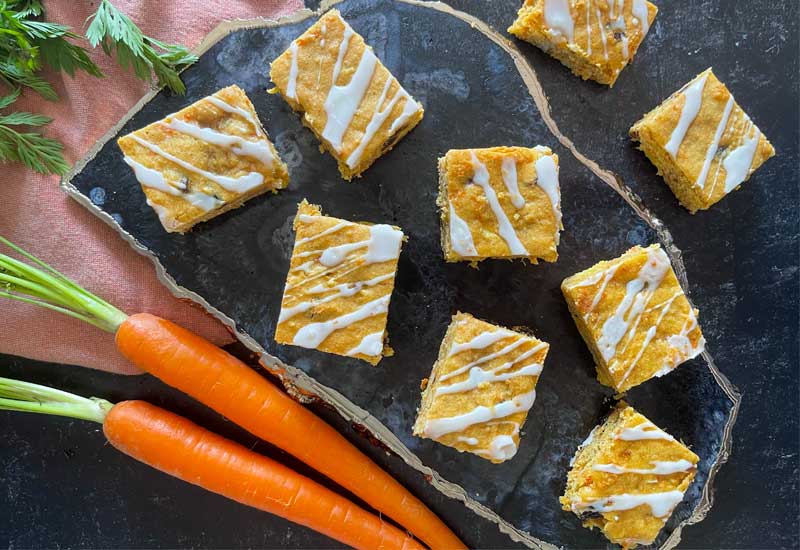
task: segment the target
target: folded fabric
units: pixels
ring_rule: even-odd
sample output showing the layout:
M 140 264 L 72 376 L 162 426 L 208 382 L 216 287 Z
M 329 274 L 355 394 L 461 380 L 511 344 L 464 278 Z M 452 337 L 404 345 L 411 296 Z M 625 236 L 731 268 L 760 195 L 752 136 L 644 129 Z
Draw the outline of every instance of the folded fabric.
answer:
M 220 344 L 231 341 L 231 337 L 222 325 L 198 307 L 176 299 L 158 282 L 151 262 L 135 252 L 115 232 L 60 191 L 57 177 L 38 175 L 17 165 L 3 166 L 3 176 L 0 180 L 0 233 L 40 257 L 90 290 L 128 312 L 146 311 L 168 318 Z M 131 108 L 147 90 L 148 84 L 136 79 L 130 71 L 124 71 L 98 50 L 92 55 L 107 77 L 101 80 L 80 73 L 72 79 L 62 73 L 45 75 L 59 93 L 59 102 L 47 102 L 28 90 L 14 105 L 14 109 L 38 112 L 54 118 L 53 123 L 46 128 L 46 134 L 64 143 L 66 159 L 72 163 L 81 158 L 93 144 Z M 0 304 L 0 352 L 48 361 L 81 365 L 121 373 L 139 372 L 115 351 L 113 337 L 79 321 L 24 304 L 3 300 Z M 143 0 L 114 0 L 114 4 L 132 18 L 145 34 L 164 41 L 193 47 L 222 20 L 261 17 L 276 18 L 304 7 L 301 0 L 221 0 L 154 2 Z M 44 3 L 48 20 L 69 25 L 81 32 L 85 31 L 87 18 L 96 7 L 97 3 L 52 1 Z

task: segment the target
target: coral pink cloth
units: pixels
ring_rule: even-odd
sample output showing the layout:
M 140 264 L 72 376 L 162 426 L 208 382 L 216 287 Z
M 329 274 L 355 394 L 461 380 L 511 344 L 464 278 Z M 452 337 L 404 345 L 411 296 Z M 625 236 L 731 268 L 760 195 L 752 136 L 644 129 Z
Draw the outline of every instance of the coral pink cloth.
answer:
M 146 311 L 168 318 L 201 334 L 217 343 L 229 342 L 232 338 L 217 321 L 198 308 L 177 300 L 157 281 L 152 263 L 134 251 L 111 229 L 60 191 L 57 177 L 40 176 L 17 165 L 2 166 L 0 181 L 0 233 L 70 276 L 82 285 L 128 312 Z M 147 90 L 148 85 L 122 70 L 98 49 L 91 55 L 107 76 L 102 80 L 79 73 L 74 79 L 62 74 L 46 74 L 48 79 L 55 87 L 61 100 L 55 103 L 44 101 L 28 90 L 14 106 L 15 110 L 28 110 L 48 115 L 55 120 L 45 129 L 46 135 L 63 141 L 67 160 L 73 163 L 84 155 L 94 142 L 121 118 Z M 112 336 L 79 321 L 24 304 L 2 299 L 0 303 L 0 352 L 43 360 L 74 364 L 122 373 L 138 372 L 116 352 Z M 167 2 L 140 0 L 114 0 L 114 4 L 133 19 L 148 36 L 193 47 L 222 20 L 261 17 L 277 18 L 302 8 L 302 0 L 175 0 Z M 82 32 L 87 18 L 97 6 L 97 2 L 46 2 L 46 19 L 69 25 Z

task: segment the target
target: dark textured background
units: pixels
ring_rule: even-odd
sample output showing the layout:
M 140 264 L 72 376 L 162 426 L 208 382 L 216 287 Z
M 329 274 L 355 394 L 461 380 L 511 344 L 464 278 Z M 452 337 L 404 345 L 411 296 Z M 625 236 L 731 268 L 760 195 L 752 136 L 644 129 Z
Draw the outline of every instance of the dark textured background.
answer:
M 776 547 L 796 545 L 797 487 L 797 289 L 798 239 L 796 5 L 775 3 L 738 9 L 736 2 L 684 4 L 663 7 L 634 65 L 624 71 L 613 91 L 574 79 L 568 71 L 533 48 L 521 46 L 540 75 L 557 123 L 585 154 L 618 173 L 667 224 L 684 253 L 693 299 L 701 311 L 701 322 L 719 366 L 746 395 L 735 433 L 734 456 L 717 479 L 718 501 L 705 523 L 684 531 L 685 546 Z M 113 453 L 85 423 L 17 417 L 0 416 L 0 423 L 11 442 L 2 450 L 10 521 L 0 520 L 0 538 L 15 547 L 62 546 L 327 546 L 326 539 L 179 484 Z M 632 148 L 625 131 L 635 119 L 712 62 L 716 72 L 778 149 L 779 157 L 770 161 L 752 181 L 710 211 L 692 216 L 680 208 L 644 157 Z M 137 396 L 164 403 L 247 443 L 249 437 L 148 378 L 122 379 L 71 367 L 60 367 L 61 380 L 53 377 L 54 367 L 10 359 L 0 372 L 112 397 Z M 597 219 L 608 219 L 606 210 L 620 209 L 616 196 L 559 149 L 565 166 L 562 172 L 566 229 L 564 247 L 587 245 L 568 241 L 587 234 L 576 227 L 585 202 L 601 209 Z M 508 547 L 509 539 L 456 503 L 447 502 L 396 459 L 381 459 L 477 546 Z M 411 92 L 422 96 L 449 91 L 456 94 L 464 87 L 456 72 L 416 76 L 398 73 Z M 500 30 L 512 20 L 517 2 L 453 2 L 456 7 L 477 14 Z M 594 253 L 650 238 L 643 226 L 631 223 L 631 216 L 620 216 L 616 233 L 622 241 L 610 244 L 607 235 L 591 245 Z M 529 324 L 554 344 L 559 335 L 550 335 L 536 305 Z M 484 299 L 461 295 L 455 301 L 475 310 Z M 560 345 L 582 352 L 581 343 L 568 333 Z M 436 456 L 422 458 L 435 461 L 449 455 L 436 446 L 422 445 Z M 550 406 L 541 394 L 531 417 Z M 543 296 L 541 307 L 550 312 L 556 296 Z M 559 266 L 568 272 L 573 267 L 563 250 Z M 510 267 L 491 267 L 499 282 Z M 62 529 L 55 529 L 54 517 L 69 517 Z M 662 381 L 679 385 L 680 370 Z M 547 362 L 551 368 L 564 365 L 555 354 Z M 434 66 L 449 68 L 446 52 Z M 486 87 L 503 77 L 487 73 Z M 77 506 L 84 512 L 77 518 L 67 512 Z M 445 467 L 433 461 L 431 465 L 450 477 Z M 468 277 L 471 273 L 456 269 L 454 277 Z M 404 143 L 392 154 L 399 155 L 411 145 Z M 692 21 L 693 33 L 685 35 L 686 21 Z M 541 427 L 528 424 L 529 438 Z M 394 71 L 400 61 L 384 58 Z M 546 387 L 547 369 L 540 391 L 560 389 Z M 687 376 L 703 367 L 684 367 Z M 641 395 L 643 403 L 653 402 L 652 395 Z M 581 545 L 601 540 L 590 535 Z M 548 267 L 527 268 L 534 275 Z M 367 29 L 367 39 L 382 53 Z M 671 402 L 649 405 L 669 409 Z M 590 381 L 591 372 L 581 372 L 581 378 Z M 552 145 L 545 131 L 540 141 Z M 445 319 L 433 323 L 443 331 Z M 371 170 L 380 178 L 380 163 Z M 404 328 L 395 322 L 392 335 Z M 599 401 L 588 408 L 598 413 Z M 322 156 L 324 167 L 333 162 Z

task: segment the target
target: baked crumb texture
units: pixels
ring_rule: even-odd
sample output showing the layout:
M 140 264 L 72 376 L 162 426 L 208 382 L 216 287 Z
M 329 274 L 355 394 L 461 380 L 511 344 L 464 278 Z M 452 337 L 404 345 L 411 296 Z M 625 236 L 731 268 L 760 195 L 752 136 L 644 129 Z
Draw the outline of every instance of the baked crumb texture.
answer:
M 197 224 L 240 206 L 249 199 L 268 191 L 276 191 L 288 185 L 288 172 L 263 128 L 251 103 L 242 89 L 234 84 L 150 125 L 119 138 L 118 144 L 124 155 L 124 160 L 133 170 L 147 198 L 147 204 L 154 209 L 166 231 L 184 233 Z
M 599 382 L 623 392 L 654 377 L 664 376 L 684 362 L 699 355 L 704 349 L 705 342 L 697 321 L 698 311 L 691 307 L 680 286 L 665 252 L 657 244 L 644 248 L 636 246 L 617 259 L 602 262 L 563 281 L 561 288 L 573 317 L 596 362 Z
M 520 430 L 535 399 L 535 389 L 549 346 L 532 336 L 502 328 L 477 319 L 465 312 L 454 316 L 441 345 L 438 359 L 422 395 L 422 402 L 413 430 L 414 435 L 434 440 L 463 452 L 470 452 L 497 464 L 509 459 L 516 454 L 519 443 Z
M 611 542 L 629 548 L 652 543 L 695 477 L 698 456 L 622 401 L 604 423 L 593 430 L 585 442 L 579 446 L 568 475 L 565 493 L 560 500 L 564 510 L 573 512 L 581 518 L 587 528 L 599 528 Z
M 441 215 L 441 241 L 445 258 L 448 262 L 463 261 L 475 262 L 488 258 L 524 258 L 536 263 L 539 258 L 553 263 L 558 258 L 557 247 L 562 227 L 558 175 L 558 157 L 548 148 L 539 146 L 534 148 L 512 147 L 497 147 L 484 149 L 450 150 L 439 162 L 439 195 L 437 201 Z
M 270 76 L 278 91 L 294 110 L 301 114 L 303 123 L 314 133 L 328 152 L 337 160 L 342 177 L 347 180 L 358 176 L 420 122 L 424 112 L 422 106 L 410 96 L 377 58 L 372 50 L 341 16 L 337 10 L 330 10 L 303 34 L 293 41 L 288 49 L 271 63 Z
M 612 87 L 623 68 L 631 61 L 649 29 L 658 11 L 656 6 L 644 0 L 526 0 L 508 32 L 523 40 L 533 44 L 560 61 L 583 79 L 589 79 Z
M 707 209 L 746 181 L 755 170 L 775 154 L 774 148 L 736 102 L 724 84 L 720 82 L 709 68 L 646 115 L 630 129 L 630 134 L 658 170 L 680 202 L 691 212 Z
M 376 365 L 389 348 L 385 346 L 387 314 L 404 235 L 399 229 L 388 225 L 356 223 L 322 215 L 320 208 L 304 201 L 300 205 L 294 223 L 296 238 L 283 296 L 275 337 L 278 342 L 361 359 Z

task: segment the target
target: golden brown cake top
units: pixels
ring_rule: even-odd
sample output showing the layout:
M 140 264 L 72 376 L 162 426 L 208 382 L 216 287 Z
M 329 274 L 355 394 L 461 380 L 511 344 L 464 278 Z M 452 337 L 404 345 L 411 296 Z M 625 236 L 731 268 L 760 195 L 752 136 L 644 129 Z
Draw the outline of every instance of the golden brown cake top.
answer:
M 262 187 L 273 189 L 285 186 L 288 176 L 285 165 L 280 161 L 244 91 L 234 85 L 223 89 L 175 113 L 120 138 L 118 143 L 124 154 L 124 161 L 132 168 L 150 203 L 160 215 L 165 227 L 187 223 L 204 217 L 207 213 Z
M 380 154 L 383 145 L 415 118 L 421 118 L 422 106 L 411 97 L 376 57 L 373 51 L 342 17 L 337 10 L 330 10 L 296 40 L 271 64 L 270 75 L 280 93 L 295 109 L 303 112 L 305 121 L 331 151 L 351 169 L 356 169 L 364 162 Z
M 449 248 L 446 252 L 447 260 L 476 259 L 491 257 L 517 257 L 540 258 L 555 262 L 561 227 L 560 192 L 558 177 L 558 157 L 545 147 L 494 147 L 483 149 L 449 150 L 441 162 L 440 169 L 445 197 L 439 199 Z
M 565 279 L 561 287 L 578 321 L 584 325 L 584 335 L 594 348 L 595 357 L 602 365 L 610 379 L 609 383 L 619 391 L 624 391 L 652 377 L 666 374 L 683 362 L 701 353 L 705 342 L 697 322 L 697 313 L 688 302 L 670 264 L 669 258 L 657 243 L 646 248 L 634 247 L 618 259 L 601 262 L 589 269 Z
M 694 186 L 707 204 L 712 204 L 737 187 L 756 169 L 775 153 L 773 147 L 748 116 L 738 105 L 729 91 L 717 78 L 709 68 L 690 82 L 635 124 L 631 131 L 638 140 L 647 140 L 667 153 L 685 178 Z
M 542 32 L 551 42 L 567 49 L 596 66 L 605 67 L 618 74 L 631 59 L 646 35 L 657 13 L 656 6 L 645 0 L 526 0 L 509 32 L 525 39 L 530 32 Z
M 567 491 L 562 501 L 566 508 L 587 518 L 587 525 L 600 527 L 611 541 L 628 547 L 651 543 L 683 496 L 695 475 L 698 456 L 623 401 L 604 424 L 595 429 L 576 455 L 568 480 Z
M 433 439 L 462 451 L 470 452 L 494 462 L 501 462 L 514 456 L 518 447 L 520 429 L 535 398 L 535 389 L 549 346 L 532 336 L 500 327 L 477 319 L 467 313 L 458 313 L 453 319 L 442 344 L 439 357 L 425 391 L 419 417 L 414 428 L 415 434 Z
M 374 225 L 352 222 L 322 215 L 319 207 L 303 201 L 300 205 L 294 224 L 296 239 L 285 287 L 276 333 L 278 342 L 359 358 L 375 364 L 380 360 L 383 350 L 387 316 L 403 235 L 399 229 L 383 224 Z

